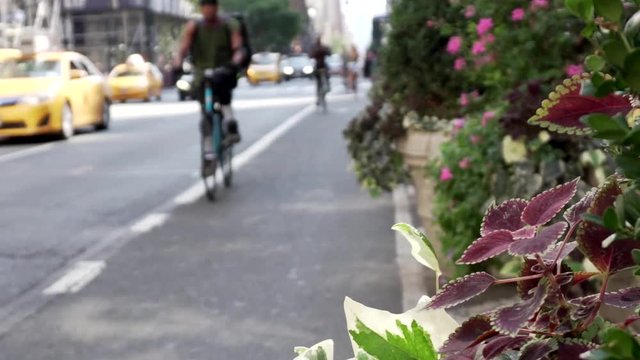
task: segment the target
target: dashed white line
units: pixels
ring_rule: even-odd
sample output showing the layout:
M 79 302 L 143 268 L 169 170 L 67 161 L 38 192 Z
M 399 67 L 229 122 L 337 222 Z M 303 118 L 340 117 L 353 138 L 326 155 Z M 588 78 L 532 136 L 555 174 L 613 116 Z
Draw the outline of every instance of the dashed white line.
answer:
M 62 277 L 57 281 L 43 291 L 43 294 L 50 296 L 68 293 L 77 293 L 99 275 L 104 269 L 106 265 L 105 261 L 79 261 Z
M 140 234 L 148 232 L 154 228 L 163 225 L 169 217 L 169 215 L 165 213 L 151 213 L 144 217 L 133 225 L 131 227 L 131 231 L 135 233 Z
M 0 163 L 6 162 L 26 157 L 39 153 L 41 153 L 50 150 L 54 145 L 49 143 L 35 146 L 27 149 L 17 151 L 2 155 L 0 155 Z

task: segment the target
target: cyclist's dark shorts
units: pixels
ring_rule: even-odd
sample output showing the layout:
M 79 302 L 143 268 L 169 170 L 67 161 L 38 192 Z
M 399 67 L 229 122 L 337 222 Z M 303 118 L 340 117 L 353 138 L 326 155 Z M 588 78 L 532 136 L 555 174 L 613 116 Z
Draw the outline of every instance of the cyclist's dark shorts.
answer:
M 220 73 L 216 74 L 212 80 L 213 89 L 214 97 L 214 101 L 218 102 L 222 105 L 230 105 L 232 100 L 232 93 L 233 89 L 237 86 L 237 78 L 236 74 L 230 71 L 231 72 Z M 197 97 L 202 107 L 204 102 L 204 88 L 203 84 L 201 84 L 196 90 Z

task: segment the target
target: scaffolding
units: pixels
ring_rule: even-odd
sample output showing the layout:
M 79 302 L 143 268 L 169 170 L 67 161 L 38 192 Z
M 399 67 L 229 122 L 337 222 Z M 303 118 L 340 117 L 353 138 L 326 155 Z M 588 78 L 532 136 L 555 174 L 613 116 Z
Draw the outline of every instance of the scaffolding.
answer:
M 0 0 L 0 48 L 12 48 L 19 49 L 23 51 L 40 51 L 56 49 L 60 48 L 62 44 L 62 36 L 61 5 L 60 0 Z

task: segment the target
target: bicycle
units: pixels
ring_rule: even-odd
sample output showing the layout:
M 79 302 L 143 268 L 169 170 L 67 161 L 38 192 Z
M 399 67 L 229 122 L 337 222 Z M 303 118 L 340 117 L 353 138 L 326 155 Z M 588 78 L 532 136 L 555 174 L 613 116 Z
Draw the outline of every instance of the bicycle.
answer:
M 215 195 L 217 187 L 216 175 L 216 171 L 219 166 L 223 176 L 223 183 L 226 188 L 232 186 L 233 168 L 232 170 L 233 144 L 224 143 L 225 134 L 223 128 L 224 115 L 221 110 L 222 106 L 214 97 L 213 86 L 212 82 L 215 75 L 221 71 L 227 71 L 223 68 L 216 69 L 205 69 L 203 82 L 204 90 L 204 120 L 210 124 L 212 147 L 212 152 L 207 151 L 205 141 L 208 141 L 204 135 L 207 127 L 204 125 L 201 134 L 201 142 L 202 178 L 205 186 L 207 198 L 211 201 L 215 201 Z
M 328 113 L 328 107 L 326 99 L 326 96 L 329 91 L 329 87 L 327 73 L 327 69 L 316 69 L 318 78 L 317 79 L 317 105 L 322 107 L 324 113 Z

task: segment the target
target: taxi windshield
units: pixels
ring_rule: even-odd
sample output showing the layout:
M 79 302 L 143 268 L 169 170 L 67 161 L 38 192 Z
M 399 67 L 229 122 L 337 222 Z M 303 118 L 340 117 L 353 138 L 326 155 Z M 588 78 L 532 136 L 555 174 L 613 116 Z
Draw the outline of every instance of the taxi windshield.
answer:
M 0 79 L 21 78 L 42 78 L 61 77 L 61 64 L 59 60 L 29 58 L 31 59 L 8 59 L 0 62 Z
M 130 69 L 126 69 L 128 70 L 115 71 L 110 74 L 111 77 L 126 77 L 139 76 L 143 76 L 144 72 L 140 70 Z

